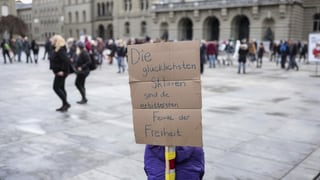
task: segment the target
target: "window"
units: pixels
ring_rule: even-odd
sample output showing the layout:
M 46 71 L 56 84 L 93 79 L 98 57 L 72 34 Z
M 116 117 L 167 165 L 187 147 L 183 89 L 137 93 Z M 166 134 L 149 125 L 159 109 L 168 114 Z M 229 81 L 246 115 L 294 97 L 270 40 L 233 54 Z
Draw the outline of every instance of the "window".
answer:
M 69 23 L 72 23 L 72 13 L 70 11 L 68 14 L 68 19 Z
M 141 36 L 145 36 L 146 34 L 146 23 L 144 20 L 141 24 Z
M 140 0 L 140 9 L 143 10 L 147 10 L 149 5 L 148 2 L 149 4 L 148 0 Z
M 76 20 L 76 23 L 79 23 L 79 13 L 77 11 L 75 14 L 76 18 L 75 22 Z
M 132 9 L 132 0 L 124 0 L 124 10 L 127 11 L 131 11 Z
M 71 28 L 69 31 L 69 37 L 73 37 L 73 33 Z
M 320 14 L 315 14 L 314 16 L 313 23 L 314 21 L 313 26 L 313 31 L 320 31 Z
M 86 11 L 84 11 L 82 12 L 83 16 L 83 22 L 86 22 L 87 20 L 86 15 Z
M 130 34 L 130 24 L 131 23 L 127 22 L 125 24 L 125 35 L 129 36 Z
M 105 14 L 105 5 L 106 4 L 102 3 L 102 16 L 106 15 Z
M 97 6 L 97 11 L 99 17 L 101 14 L 100 7 L 100 3 L 98 3 Z

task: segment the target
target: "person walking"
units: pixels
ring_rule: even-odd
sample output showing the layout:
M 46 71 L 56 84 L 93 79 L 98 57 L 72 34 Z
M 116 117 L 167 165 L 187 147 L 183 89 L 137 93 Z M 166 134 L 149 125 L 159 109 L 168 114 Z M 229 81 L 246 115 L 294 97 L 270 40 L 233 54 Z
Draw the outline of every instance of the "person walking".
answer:
M 68 77 L 70 64 L 67 54 L 66 44 L 63 37 L 59 35 L 54 35 L 52 38 L 53 51 L 52 58 L 50 58 L 50 68 L 53 72 L 54 74 L 53 89 L 54 91 L 62 101 L 62 106 L 55 111 L 59 111 L 63 112 L 67 111 L 70 107 L 70 105 L 67 100 L 67 93 L 65 89 L 65 82 L 67 75 Z
M 288 48 L 289 54 L 288 52 L 289 56 L 289 61 L 288 65 L 287 70 L 296 68 L 297 72 L 299 69 L 299 67 L 296 61 L 296 56 L 298 52 L 298 47 L 296 43 L 295 43 L 291 40 L 289 40 L 288 43 Z
M 87 101 L 86 94 L 85 81 L 88 76 L 90 72 L 89 66 L 91 62 L 89 54 L 85 49 L 85 44 L 82 42 L 80 41 L 76 43 L 78 48 L 79 48 L 80 52 L 76 61 L 75 66 L 77 76 L 76 77 L 75 84 L 80 93 L 82 98 L 81 100 L 76 103 L 80 104 L 86 104 L 88 100 Z
M 202 180 L 205 172 L 205 166 L 204 153 L 203 148 L 199 147 L 180 146 L 176 146 L 175 170 L 175 180 Z M 165 180 L 165 146 L 150 145 L 146 145 L 145 149 L 144 158 L 144 169 L 148 180 Z
M 248 50 L 248 45 L 246 44 L 246 40 L 242 40 L 240 47 L 238 51 L 239 56 L 238 59 L 238 74 L 242 73 L 241 72 L 241 68 L 243 73 L 244 74 L 246 73 L 245 69 L 247 57 L 249 51 Z
M 11 60 L 10 53 L 11 49 L 7 40 L 3 39 L 2 43 L 1 44 L 2 52 L 4 60 L 4 64 L 6 64 L 6 57 L 7 55 L 11 64 L 12 62 L 12 58 Z
M 31 45 L 31 50 L 32 48 L 34 60 L 36 64 L 38 63 L 38 59 L 39 49 L 39 44 L 35 41 L 37 40 L 32 40 Z

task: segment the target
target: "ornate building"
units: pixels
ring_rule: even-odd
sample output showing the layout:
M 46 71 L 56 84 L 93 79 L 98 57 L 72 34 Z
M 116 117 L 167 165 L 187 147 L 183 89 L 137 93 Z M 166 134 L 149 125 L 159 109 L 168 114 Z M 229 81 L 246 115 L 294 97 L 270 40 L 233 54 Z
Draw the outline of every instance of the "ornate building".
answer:
M 273 39 L 277 40 L 290 38 L 298 40 L 307 39 L 309 33 L 320 31 L 320 0 L 68 0 L 64 1 L 54 0 L 33 0 L 33 20 L 32 29 L 35 36 L 42 40 L 56 33 L 62 34 L 66 37 L 78 37 L 82 34 L 92 35 L 94 37 L 100 36 L 106 39 L 113 38 L 122 38 L 127 39 L 132 37 L 141 38 L 148 36 L 152 38 L 162 38 L 172 40 L 181 40 L 198 39 L 213 40 L 240 39 L 244 38 L 262 40 L 269 40 Z
M 319 17 L 320 1 L 314 0 L 224 0 L 195 0 L 193 1 L 181 1 L 179 2 L 161 1 L 153 5 L 152 12 L 153 25 L 152 34 L 153 37 L 161 37 L 164 33 L 168 33 L 169 39 L 175 39 L 179 40 L 192 39 L 221 40 L 230 39 L 240 39 L 244 38 L 261 40 L 284 39 L 307 39 L 309 32 L 319 31 L 319 27 L 314 29 L 312 23 Z

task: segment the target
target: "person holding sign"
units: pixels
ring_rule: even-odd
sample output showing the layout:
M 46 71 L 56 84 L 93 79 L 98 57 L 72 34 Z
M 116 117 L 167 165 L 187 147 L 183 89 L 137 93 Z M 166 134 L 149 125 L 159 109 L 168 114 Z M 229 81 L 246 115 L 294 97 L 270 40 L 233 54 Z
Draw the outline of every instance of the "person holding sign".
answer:
M 202 180 L 205 171 L 204 160 L 204 152 L 202 147 L 178 146 L 176 148 L 175 171 L 175 180 Z M 146 145 L 145 149 L 144 160 L 144 169 L 147 176 L 149 180 L 165 180 L 165 147 L 163 146 L 150 145 Z

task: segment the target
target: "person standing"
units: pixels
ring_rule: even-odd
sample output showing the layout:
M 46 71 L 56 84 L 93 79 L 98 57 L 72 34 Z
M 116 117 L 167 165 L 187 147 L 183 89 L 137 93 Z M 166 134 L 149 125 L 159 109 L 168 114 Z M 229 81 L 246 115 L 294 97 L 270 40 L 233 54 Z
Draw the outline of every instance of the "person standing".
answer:
M 263 57 L 265 52 L 264 46 L 262 42 L 261 42 L 258 48 L 258 55 L 257 64 L 257 68 L 261 68 L 262 66 Z
M 23 48 L 24 46 L 24 51 L 26 55 L 26 63 L 29 63 L 29 57 L 30 59 L 31 64 L 33 62 L 30 54 L 31 54 L 30 50 L 31 52 L 31 45 L 28 39 L 28 37 L 25 37 L 24 39 Z
M 204 40 L 202 40 L 200 46 L 200 73 L 203 74 L 204 70 L 204 65 L 206 61 L 206 45 Z
M 77 76 L 76 77 L 75 84 L 80 93 L 82 98 L 81 100 L 76 103 L 80 104 L 86 104 L 88 100 L 87 101 L 86 94 L 85 81 L 88 76 L 90 72 L 89 66 L 91 62 L 89 54 L 85 49 L 85 45 L 83 42 L 79 41 L 78 43 L 77 41 L 77 47 L 79 48 L 80 52 L 80 53 L 78 56 L 75 66 Z
M 247 57 L 249 51 L 248 50 L 248 45 L 246 44 L 246 40 L 242 40 L 242 42 L 238 51 L 239 56 L 238 59 L 238 74 L 242 73 L 241 72 L 241 68 L 243 72 L 244 75 L 246 73 L 245 69 Z
M 203 148 L 199 147 L 180 146 L 176 146 L 175 170 L 176 177 L 174 178 L 177 180 L 202 180 L 205 172 L 205 166 L 204 153 Z M 148 180 L 165 180 L 165 146 L 150 145 L 146 145 L 145 149 L 144 158 L 144 169 L 147 176 Z
M 48 55 L 48 59 L 50 59 L 50 55 L 52 54 L 52 45 L 49 38 L 48 38 L 45 43 L 45 50 L 42 60 L 45 60 L 46 56 L 47 55 Z
M 126 48 L 123 40 L 121 39 L 118 40 L 117 53 L 117 57 L 118 69 L 118 73 L 125 72 L 125 64 L 124 60 L 127 52 L 126 53 Z
M 54 35 L 52 38 L 53 52 L 52 56 L 50 59 L 50 69 L 53 71 L 54 75 L 53 88 L 55 92 L 61 100 L 63 105 L 59 108 L 55 110 L 63 112 L 66 111 L 70 108 L 70 105 L 67 100 L 67 93 L 65 89 L 65 80 L 69 73 L 70 62 L 69 61 L 67 54 L 66 44 L 64 39 L 62 36 L 58 35 Z
M 34 60 L 36 64 L 38 63 L 38 59 L 39 49 L 39 44 L 34 40 L 32 40 L 31 44 L 31 48 L 33 52 Z
M 280 61 L 281 65 L 281 68 L 284 69 L 285 69 L 285 65 L 287 60 L 287 56 L 289 51 L 288 49 L 287 42 L 282 42 L 279 47 L 279 49 L 281 56 L 281 63 Z
M 215 64 L 217 51 L 216 43 L 212 42 L 209 42 L 207 46 L 207 52 L 209 63 L 210 63 L 209 68 L 215 68 Z
M 21 56 L 23 49 L 23 42 L 21 37 L 18 37 L 16 40 L 15 44 L 16 44 L 17 55 L 18 57 L 18 62 L 21 62 Z

